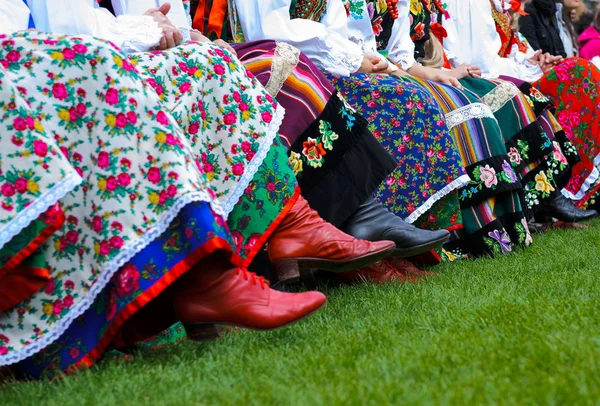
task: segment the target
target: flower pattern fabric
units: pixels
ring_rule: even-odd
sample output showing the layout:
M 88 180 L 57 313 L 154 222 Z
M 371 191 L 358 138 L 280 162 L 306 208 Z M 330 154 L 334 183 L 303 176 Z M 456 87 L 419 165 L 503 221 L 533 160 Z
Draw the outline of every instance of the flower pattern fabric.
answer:
M 75 172 L 85 181 L 59 200 L 67 221 L 41 248 L 48 263 L 51 279 L 42 291 L 0 316 L 0 365 L 9 364 L 25 358 L 56 341 L 75 319 L 92 305 L 112 279 L 120 279 L 122 295 L 144 293 L 136 288 L 135 275 L 122 266 L 159 237 L 182 210 L 195 207 L 216 226 L 200 230 L 199 246 L 211 240 L 214 234 L 223 235 L 222 249 L 234 251 L 220 215 L 227 216 L 258 172 L 277 135 L 277 104 L 231 55 L 212 44 L 190 44 L 175 50 L 128 59 L 109 43 L 89 37 L 73 37 L 26 32 L 1 37 L 0 59 L 3 73 L 1 90 L 10 89 L 24 110 L 27 130 L 32 132 L 26 118 L 31 116 L 36 137 L 43 135 L 38 127 L 55 137 L 42 148 L 39 143 L 22 144 L 22 151 L 32 150 L 43 170 L 45 156 L 62 158 L 64 174 Z M 7 120 L 3 114 L 1 123 L 12 127 L 2 133 L 3 145 L 19 147 L 21 127 L 13 128 L 14 116 Z M 37 167 L 26 157 L 2 160 L 3 174 L 8 168 L 20 171 Z M 41 176 L 34 182 L 47 189 L 51 179 L 60 180 L 61 170 L 54 176 Z M 250 150 L 233 153 L 233 144 L 240 146 L 250 142 Z M 148 76 L 140 73 L 135 64 L 148 68 Z M 296 188 L 293 176 L 287 176 L 289 188 Z M 292 173 L 288 166 L 280 169 Z

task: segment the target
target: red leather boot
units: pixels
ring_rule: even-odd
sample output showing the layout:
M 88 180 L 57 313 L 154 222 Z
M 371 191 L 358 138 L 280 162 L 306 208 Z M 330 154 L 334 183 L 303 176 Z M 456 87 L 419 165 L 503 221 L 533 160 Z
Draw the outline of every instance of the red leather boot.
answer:
M 361 283 L 367 281 L 378 284 L 382 284 L 392 282 L 402 282 L 415 283 L 423 280 L 431 276 L 435 276 L 438 274 L 431 272 L 422 271 L 409 261 L 398 258 L 387 258 L 355 271 L 336 274 L 336 280 L 341 283 L 348 284 L 352 284 Z
M 269 258 L 277 270 L 279 280 L 283 282 L 290 282 L 296 280 L 300 277 L 300 269 L 307 269 L 311 268 L 335 272 L 346 272 L 369 265 L 389 255 L 396 246 L 394 242 L 388 241 L 370 242 L 363 240 L 359 240 L 342 232 L 319 217 L 318 213 L 310 208 L 306 200 L 301 195 L 295 204 L 272 235 L 269 241 L 268 248 Z
M 189 338 L 198 341 L 205 341 L 218 337 L 217 325 L 230 325 L 259 330 L 270 330 L 279 328 L 295 322 L 313 313 L 325 304 L 326 296 L 319 292 L 287 293 L 271 289 L 267 281 L 242 268 L 233 268 L 225 260 L 212 258 L 204 261 L 182 278 L 174 294 L 174 306 L 177 317 L 184 325 Z

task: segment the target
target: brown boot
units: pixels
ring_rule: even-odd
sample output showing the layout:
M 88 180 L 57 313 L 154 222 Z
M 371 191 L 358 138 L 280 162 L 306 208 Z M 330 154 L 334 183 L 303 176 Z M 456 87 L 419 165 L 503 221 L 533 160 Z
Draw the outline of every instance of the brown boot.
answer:
M 268 248 L 269 258 L 277 270 L 279 280 L 283 282 L 290 282 L 300 278 L 300 269 L 312 268 L 335 272 L 347 272 L 373 263 L 387 256 L 395 247 L 395 243 L 390 241 L 370 242 L 357 239 L 342 232 L 319 217 L 318 213 L 310 208 L 306 200 L 301 195 L 288 214 L 270 238 Z
M 174 306 L 177 317 L 184 325 L 189 338 L 198 341 L 204 341 L 218 337 L 217 325 L 229 325 L 260 330 L 276 329 L 295 322 L 313 313 L 325 304 L 326 296 L 319 292 L 286 293 L 271 289 L 267 281 L 242 268 L 232 268 L 227 261 L 217 258 L 210 258 L 184 276 L 174 292 Z

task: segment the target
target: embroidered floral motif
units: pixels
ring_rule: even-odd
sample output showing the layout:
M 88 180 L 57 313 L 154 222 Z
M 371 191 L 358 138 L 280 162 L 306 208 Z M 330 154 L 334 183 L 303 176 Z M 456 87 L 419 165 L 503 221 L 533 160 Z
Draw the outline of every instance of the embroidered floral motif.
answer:
M 512 251 L 510 238 L 506 232 L 497 230 L 495 230 L 488 233 L 489 238 L 484 236 L 484 242 L 494 255 L 504 254 L 504 253 Z

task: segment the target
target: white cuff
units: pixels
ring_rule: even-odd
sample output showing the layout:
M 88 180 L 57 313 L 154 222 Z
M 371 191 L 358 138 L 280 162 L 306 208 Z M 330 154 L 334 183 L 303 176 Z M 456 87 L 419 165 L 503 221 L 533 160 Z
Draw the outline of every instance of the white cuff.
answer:
M 163 35 L 161 28 L 150 16 L 137 16 L 123 15 L 116 18 L 116 23 L 109 28 L 113 34 L 124 39 L 121 45 L 121 50 L 126 53 L 143 52 L 149 51 L 159 45 Z
M 345 39 L 338 35 L 332 35 L 328 34 L 325 38 L 324 42 L 328 50 L 327 54 L 322 57 L 322 68 L 331 73 L 346 77 L 356 72 L 360 69 L 364 56 L 362 51 L 359 46 Z

